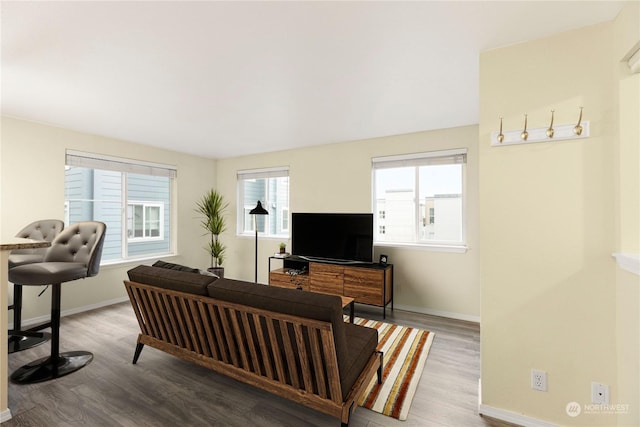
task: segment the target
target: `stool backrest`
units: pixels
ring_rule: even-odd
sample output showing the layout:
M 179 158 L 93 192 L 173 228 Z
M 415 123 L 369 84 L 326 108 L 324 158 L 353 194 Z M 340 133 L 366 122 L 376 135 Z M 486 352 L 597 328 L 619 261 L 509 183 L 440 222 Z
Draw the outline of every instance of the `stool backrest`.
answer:
M 15 237 L 32 239 L 52 242 L 64 228 L 64 223 L 62 220 L 52 219 L 48 219 L 44 220 L 40 220 L 33 222 L 25 227 L 17 233 Z M 38 248 L 36 249 L 18 249 L 11 252 L 13 254 L 41 254 L 43 258 L 48 248 Z
M 106 224 L 95 221 L 73 223 L 56 237 L 52 243 L 51 247 L 47 249 L 44 259 L 45 262 L 77 262 L 85 264 L 87 268 L 87 277 L 91 277 L 98 274 L 102 252 L 106 231 Z

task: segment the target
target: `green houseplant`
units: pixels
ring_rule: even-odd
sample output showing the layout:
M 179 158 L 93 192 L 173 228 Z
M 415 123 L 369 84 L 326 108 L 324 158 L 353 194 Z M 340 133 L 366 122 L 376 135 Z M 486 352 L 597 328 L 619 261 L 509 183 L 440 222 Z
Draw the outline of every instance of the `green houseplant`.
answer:
M 210 236 L 210 240 L 206 248 L 211 257 L 210 267 L 208 270 L 221 277 L 225 274 L 222 265 L 226 248 L 220 240 L 219 235 L 226 230 L 226 221 L 224 215 L 229 203 L 224 201 L 224 197 L 216 190 L 210 189 L 197 203 L 197 210 L 203 217 L 201 224 Z

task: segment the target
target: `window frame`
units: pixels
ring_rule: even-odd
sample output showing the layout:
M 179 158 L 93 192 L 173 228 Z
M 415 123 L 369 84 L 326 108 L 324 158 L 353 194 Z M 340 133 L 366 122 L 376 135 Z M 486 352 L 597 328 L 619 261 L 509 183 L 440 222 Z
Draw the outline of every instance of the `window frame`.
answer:
M 264 195 L 266 195 L 265 200 L 260 200 L 264 208 L 270 210 L 271 203 L 276 203 L 276 200 L 269 200 L 275 196 L 271 195 L 267 179 L 288 178 L 287 193 L 287 200 L 285 204 L 281 206 L 276 206 L 276 213 L 281 214 L 285 211 L 287 212 L 287 223 L 290 224 L 290 181 L 289 166 L 285 167 L 277 167 L 257 169 L 241 170 L 237 170 L 237 221 L 236 234 L 241 237 L 244 236 L 255 236 L 254 222 L 252 216 L 248 212 L 257 206 L 255 201 L 250 205 L 245 205 L 245 187 L 244 183 L 264 179 L 265 183 Z M 258 235 L 269 238 L 286 239 L 290 238 L 290 227 L 286 230 L 281 230 L 283 233 L 265 233 L 265 231 L 258 231 Z M 265 220 L 271 221 L 271 218 L 265 218 Z M 282 218 L 279 223 L 282 225 Z M 278 224 L 276 221 L 276 228 Z
M 120 202 L 121 216 L 120 244 L 119 258 L 101 260 L 101 265 L 112 265 L 147 259 L 156 259 L 163 256 L 174 256 L 177 252 L 177 218 L 175 213 L 177 178 L 177 170 L 176 166 L 137 160 L 67 149 L 65 156 L 65 169 L 72 167 L 78 167 L 87 169 L 120 173 L 121 177 Z M 144 200 L 134 199 L 128 200 L 128 192 L 127 183 L 130 174 L 168 178 L 168 204 L 161 200 Z M 129 226 L 128 210 L 130 205 L 143 205 L 143 212 L 146 212 L 146 207 L 159 207 L 159 236 L 141 237 L 128 237 Z M 168 249 L 131 256 L 130 257 L 128 244 L 137 244 L 164 240 L 168 238 Z M 65 221 L 69 223 L 70 208 L 65 189 Z M 170 217 L 167 223 L 165 219 L 165 209 L 169 209 Z M 168 226 L 168 234 L 164 231 L 165 225 Z M 143 226 L 146 230 L 146 220 Z
M 372 176 L 372 212 L 380 212 L 381 208 L 378 204 L 377 192 L 376 171 L 382 169 L 390 169 L 404 167 L 415 167 L 416 184 L 413 190 L 413 208 L 415 215 L 416 238 L 412 241 L 381 241 L 376 239 L 378 232 L 374 237 L 374 246 L 406 247 L 447 252 L 467 252 L 467 229 L 466 225 L 467 217 L 467 159 L 468 151 L 465 147 L 459 149 L 443 150 L 372 158 L 371 172 Z M 461 240 L 439 240 L 419 239 L 418 235 L 421 221 L 419 197 L 420 188 L 418 182 L 419 170 L 421 166 L 447 165 L 445 164 L 461 164 L 461 211 L 460 226 Z M 375 216 L 374 230 L 379 230 L 379 225 L 386 225 L 387 214 L 384 219 Z M 430 220 L 428 208 L 425 203 L 425 220 Z

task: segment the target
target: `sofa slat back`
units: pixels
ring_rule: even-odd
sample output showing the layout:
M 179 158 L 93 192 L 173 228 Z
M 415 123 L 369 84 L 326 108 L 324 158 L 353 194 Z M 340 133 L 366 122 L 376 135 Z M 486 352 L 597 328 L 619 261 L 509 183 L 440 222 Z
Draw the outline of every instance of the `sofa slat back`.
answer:
M 332 323 L 274 312 L 206 297 L 129 281 L 124 282 L 141 331 L 141 341 L 181 357 L 190 354 L 194 362 L 228 374 L 232 373 L 246 380 L 256 375 L 266 380 L 273 389 L 299 399 L 310 399 L 309 395 L 315 395 L 338 406 L 343 402 Z

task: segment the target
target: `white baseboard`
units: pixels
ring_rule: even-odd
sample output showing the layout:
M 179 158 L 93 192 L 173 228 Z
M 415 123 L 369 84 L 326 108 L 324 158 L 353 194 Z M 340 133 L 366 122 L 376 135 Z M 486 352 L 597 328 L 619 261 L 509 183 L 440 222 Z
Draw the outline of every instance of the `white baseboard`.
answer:
M 129 300 L 128 296 L 123 297 L 84 306 L 61 311 L 61 317 L 69 316 L 70 315 L 88 311 L 100 308 L 119 303 L 124 302 Z M 25 319 L 22 320 L 22 327 L 26 328 L 44 323 L 50 321 L 50 315 L 46 315 L 44 316 L 40 316 L 35 318 Z M 13 328 L 13 323 L 9 323 L 8 327 L 11 329 Z
M 512 412 L 482 404 L 482 396 L 481 379 L 479 379 L 478 392 L 478 411 L 479 415 L 489 417 L 524 427 L 558 427 L 557 425 L 534 418 Z
M 12 417 L 10 410 L 11 409 L 7 409 L 5 410 L 0 412 L 0 423 L 2 423 L 11 419 Z
M 402 310 L 441 317 L 449 318 L 459 320 L 467 321 L 476 323 L 480 323 L 480 316 L 477 316 L 465 314 L 451 312 L 436 310 L 420 307 L 398 304 L 394 304 L 394 308 Z M 386 307 L 390 308 L 390 305 Z
M 510 423 L 525 427 L 558 427 L 557 425 L 534 418 L 508 411 L 481 404 L 478 407 L 479 414 Z

